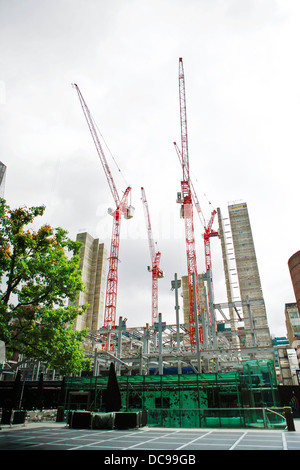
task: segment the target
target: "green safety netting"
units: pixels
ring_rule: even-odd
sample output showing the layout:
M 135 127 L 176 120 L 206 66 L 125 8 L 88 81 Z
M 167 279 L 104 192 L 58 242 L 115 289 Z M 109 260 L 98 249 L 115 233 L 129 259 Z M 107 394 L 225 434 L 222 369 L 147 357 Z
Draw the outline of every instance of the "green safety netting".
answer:
M 155 426 L 184 427 L 239 427 L 248 426 L 265 427 L 269 425 L 274 427 L 284 425 L 285 421 L 281 414 L 274 411 L 265 411 L 269 407 L 278 407 L 277 385 L 274 366 L 271 360 L 262 360 L 244 361 L 243 366 L 243 372 L 235 372 L 172 375 L 117 376 L 122 402 L 122 411 L 134 411 L 147 410 L 149 425 Z M 65 409 L 88 409 L 92 411 L 105 411 L 105 399 L 108 377 L 71 377 L 65 379 Z

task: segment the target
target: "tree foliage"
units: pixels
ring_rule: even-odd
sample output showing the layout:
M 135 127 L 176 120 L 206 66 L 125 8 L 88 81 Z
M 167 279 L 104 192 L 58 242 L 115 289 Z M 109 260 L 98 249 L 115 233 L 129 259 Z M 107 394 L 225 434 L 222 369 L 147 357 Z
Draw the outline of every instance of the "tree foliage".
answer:
M 72 328 L 75 318 L 86 311 L 88 306 L 66 305 L 67 300 L 74 301 L 78 293 L 84 289 L 79 268 L 79 253 L 81 244 L 68 238 L 66 231 L 61 228 L 54 229 L 47 224 L 35 231 L 29 227 L 36 217 L 44 215 L 45 206 L 25 208 L 10 209 L 4 199 L 0 199 L 0 277 L 1 281 L 0 302 L 0 340 L 4 341 L 8 353 L 16 351 L 28 357 L 34 358 L 46 363 L 48 367 L 58 369 L 64 374 L 80 371 L 87 366 L 82 346 L 86 331 L 77 332 Z

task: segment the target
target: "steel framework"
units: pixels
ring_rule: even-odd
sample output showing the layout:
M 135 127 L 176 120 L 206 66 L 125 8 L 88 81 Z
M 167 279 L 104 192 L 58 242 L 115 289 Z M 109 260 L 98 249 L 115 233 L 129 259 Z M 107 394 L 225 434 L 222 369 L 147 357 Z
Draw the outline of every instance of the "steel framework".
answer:
M 188 366 L 194 373 L 240 370 L 245 360 L 272 358 L 274 353 L 273 347 L 263 343 L 257 344 L 254 335 L 252 340 L 247 340 L 244 329 L 226 331 L 218 327 L 216 345 L 208 345 L 197 354 L 190 346 L 190 323 L 184 323 L 176 325 L 163 322 L 159 313 L 159 321 L 153 326 L 147 325 L 139 327 L 128 328 L 125 321 L 120 317 L 119 324 L 110 334 L 114 334 L 117 347 L 114 352 L 103 351 L 102 344 L 106 340 L 107 330 L 103 329 L 95 331 L 89 331 L 86 341 L 90 349 L 89 355 L 94 359 L 94 375 L 99 375 L 99 367 L 107 370 L 111 361 L 115 362 L 117 371 L 122 371 L 126 375 L 134 371 L 140 375 L 149 374 L 149 369 L 156 369 L 157 375 L 162 375 L 165 368 L 176 367 L 181 374 L 181 368 Z M 216 304 L 215 308 L 229 309 L 232 305 L 228 303 Z M 240 346 L 235 347 L 234 337 L 240 337 Z M 251 301 L 246 305 L 251 306 L 261 301 Z M 224 320 L 218 321 L 218 325 L 224 324 Z

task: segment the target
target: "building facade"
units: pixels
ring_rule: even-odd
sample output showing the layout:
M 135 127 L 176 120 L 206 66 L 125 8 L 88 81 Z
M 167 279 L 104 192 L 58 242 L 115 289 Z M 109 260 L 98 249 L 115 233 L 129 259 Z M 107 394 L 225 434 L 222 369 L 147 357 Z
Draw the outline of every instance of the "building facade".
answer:
M 298 308 L 297 303 L 286 303 L 285 306 L 285 320 L 287 333 L 289 344 L 292 348 L 294 341 L 300 340 L 300 317 Z
M 292 283 L 298 308 L 299 313 L 300 311 L 300 250 L 292 255 L 288 261 L 288 265 L 290 273 Z
M 282 346 L 277 348 L 280 374 L 280 384 L 285 385 L 299 385 L 297 374 L 298 369 L 299 371 L 299 366 L 296 349 Z
M 230 315 L 231 328 L 236 329 L 235 324 L 239 325 L 239 329 L 243 325 L 247 344 L 258 348 L 265 347 L 272 347 L 272 342 L 268 324 L 266 311 L 260 278 L 254 243 L 248 211 L 247 204 L 244 202 L 236 204 L 232 204 L 228 206 L 228 217 L 223 218 L 220 209 L 218 209 L 219 228 L 218 232 L 221 240 L 225 277 L 228 300 L 228 305 L 234 303 L 235 311 L 231 310 Z
M 77 235 L 76 241 L 81 242 L 82 244 L 80 255 L 80 263 L 79 267 L 82 272 L 82 279 L 86 288 L 86 292 L 80 292 L 75 303 L 81 305 L 86 303 L 90 304 L 87 310 L 83 315 L 78 316 L 73 327 L 77 330 L 81 330 L 85 328 L 89 330 L 97 330 L 102 327 L 104 314 L 105 291 L 106 267 L 107 253 L 103 243 L 99 243 L 99 239 L 94 239 L 89 233 L 85 232 Z
M 244 326 L 246 331 L 253 339 L 255 346 L 270 346 L 272 343 L 268 325 L 266 311 L 255 250 L 248 210 L 247 203 L 228 205 L 229 218 L 231 229 L 237 275 L 241 300 L 244 303 L 248 303 L 248 305 L 242 307 L 243 311 Z

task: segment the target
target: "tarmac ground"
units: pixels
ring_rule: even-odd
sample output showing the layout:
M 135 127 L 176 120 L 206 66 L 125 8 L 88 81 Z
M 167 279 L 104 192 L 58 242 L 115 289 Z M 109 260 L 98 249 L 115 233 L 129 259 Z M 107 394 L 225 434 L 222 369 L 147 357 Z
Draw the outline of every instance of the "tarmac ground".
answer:
M 0 450 L 61 450 L 95 450 L 102 451 L 103 459 L 112 459 L 103 463 L 117 464 L 132 463 L 132 466 L 145 465 L 152 455 L 150 464 L 155 464 L 155 456 L 160 456 L 161 464 L 180 463 L 175 460 L 196 456 L 202 450 L 290 450 L 300 450 L 300 420 L 294 420 L 295 431 L 282 430 L 236 429 L 210 429 L 162 428 L 146 427 L 121 430 L 70 429 L 65 423 L 25 423 L 25 425 L 1 426 L 0 435 Z M 118 461 L 123 456 L 128 456 L 126 461 Z M 170 460 L 172 456 L 175 461 L 165 461 L 167 455 Z M 131 456 L 137 460 L 130 461 Z

